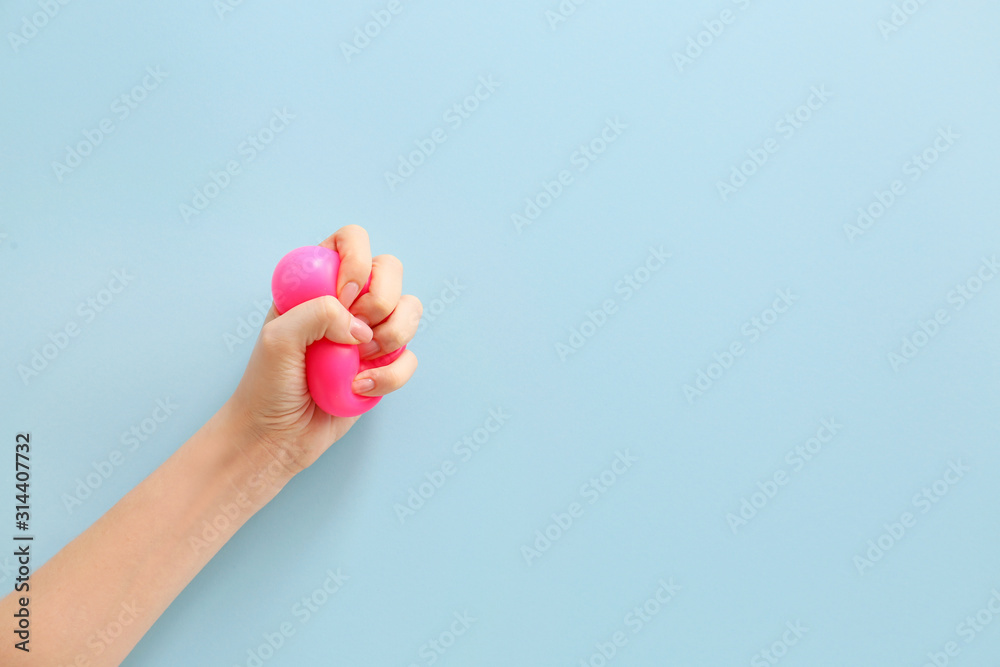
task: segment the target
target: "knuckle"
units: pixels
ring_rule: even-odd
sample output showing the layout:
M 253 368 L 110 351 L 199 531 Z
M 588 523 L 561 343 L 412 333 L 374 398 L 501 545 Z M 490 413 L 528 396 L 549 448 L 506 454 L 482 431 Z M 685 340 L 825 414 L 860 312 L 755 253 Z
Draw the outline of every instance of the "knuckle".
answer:
M 418 327 L 423 314 L 423 306 L 419 299 L 412 295 L 403 295 L 397 308 L 397 312 L 400 312 L 403 326 L 409 330 L 415 332 Z M 402 315 L 405 311 L 405 316 Z
M 381 380 L 380 385 L 386 390 L 393 391 L 399 388 L 402 384 L 399 372 L 390 366 L 382 367 Z
M 396 327 L 391 327 L 382 335 L 384 345 L 393 350 L 397 349 L 406 343 L 406 337 L 403 331 Z
M 340 234 L 347 237 L 352 241 L 359 243 L 368 243 L 368 233 L 364 228 L 356 224 L 352 224 L 344 227 L 340 230 Z M 354 248 L 348 248 L 348 254 L 355 254 L 352 252 Z
M 389 299 L 384 296 L 379 295 L 369 294 L 370 298 L 367 305 L 369 310 L 380 316 L 379 320 L 392 312 L 394 305 Z
M 272 321 L 264 325 L 261 330 L 259 337 L 259 343 L 265 351 L 274 351 L 279 349 L 284 345 L 284 340 L 279 329 Z
M 330 295 L 325 295 L 317 298 L 317 306 L 318 316 L 325 322 L 332 322 L 341 323 L 344 319 L 344 310 L 337 299 Z
M 333 302 L 336 300 L 332 295 L 322 295 L 316 299 L 315 303 L 318 314 L 323 317 L 328 317 L 333 315 L 335 311 Z
M 383 254 L 376 258 L 378 265 L 387 268 L 396 268 L 402 271 L 402 263 L 398 258 L 393 255 L 387 254 Z
M 416 315 L 416 319 L 418 320 L 422 317 L 424 308 L 422 302 L 415 296 L 411 295 L 407 295 L 409 300 L 413 303 Z

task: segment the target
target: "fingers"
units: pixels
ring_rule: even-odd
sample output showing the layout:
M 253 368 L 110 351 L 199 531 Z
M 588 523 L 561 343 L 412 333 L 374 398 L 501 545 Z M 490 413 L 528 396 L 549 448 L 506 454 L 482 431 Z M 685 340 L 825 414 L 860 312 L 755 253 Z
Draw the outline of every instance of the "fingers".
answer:
M 412 295 L 403 295 L 389 317 L 373 329 L 374 335 L 372 340 L 359 346 L 359 352 L 362 359 L 369 359 L 393 352 L 411 341 L 417 331 L 423 308 L 418 298 Z
M 351 309 L 354 314 L 370 325 L 374 326 L 385 320 L 396 309 L 402 290 L 403 267 L 401 261 L 391 255 L 379 255 L 372 260 L 371 281 L 368 291 L 358 299 Z
M 365 370 L 356 376 L 352 385 L 352 391 L 357 394 L 365 396 L 383 396 L 400 388 L 411 378 L 417 367 L 418 363 L 415 355 L 411 350 L 406 350 L 393 362 L 386 366 Z
M 339 302 L 347 309 L 351 306 L 367 281 L 372 271 L 372 260 L 369 237 L 365 229 L 357 225 L 349 225 L 342 228 L 320 244 L 337 252 L 341 261 L 338 276 L 337 293 Z
M 274 348 L 304 350 L 309 345 L 324 337 L 336 343 L 355 344 L 370 342 L 373 334 L 370 328 L 351 314 L 340 302 L 331 296 L 324 296 L 304 302 L 272 320 L 263 327 L 261 333 L 261 342 L 265 345 Z

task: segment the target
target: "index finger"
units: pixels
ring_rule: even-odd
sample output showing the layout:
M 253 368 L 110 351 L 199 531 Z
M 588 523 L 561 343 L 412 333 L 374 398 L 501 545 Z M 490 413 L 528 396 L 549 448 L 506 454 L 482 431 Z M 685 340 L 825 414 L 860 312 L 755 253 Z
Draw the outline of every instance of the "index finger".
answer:
M 370 276 L 372 268 L 372 258 L 369 237 L 365 229 L 357 225 L 346 225 L 320 244 L 337 252 L 341 262 L 338 276 L 337 293 L 338 299 L 347 309 L 351 306 Z

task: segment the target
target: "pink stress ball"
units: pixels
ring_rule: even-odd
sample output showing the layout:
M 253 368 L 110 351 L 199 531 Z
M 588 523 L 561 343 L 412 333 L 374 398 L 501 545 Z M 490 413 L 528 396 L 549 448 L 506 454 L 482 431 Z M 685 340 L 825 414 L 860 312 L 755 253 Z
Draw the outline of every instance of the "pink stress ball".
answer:
M 313 399 L 324 412 L 339 417 L 351 417 L 360 415 L 374 407 L 382 398 L 359 396 L 351 390 L 353 379 L 360 371 L 389 364 L 401 355 L 405 347 L 372 360 L 361 360 L 357 345 L 335 343 L 322 338 L 307 348 L 305 361 L 308 388 Z M 337 278 L 341 259 L 335 251 L 321 246 L 307 246 L 291 251 L 279 261 L 272 278 L 272 293 L 275 306 L 279 315 L 306 301 L 325 295 L 336 296 Z M 367 292 L 371 280 L 370 275 L 358 297 Z

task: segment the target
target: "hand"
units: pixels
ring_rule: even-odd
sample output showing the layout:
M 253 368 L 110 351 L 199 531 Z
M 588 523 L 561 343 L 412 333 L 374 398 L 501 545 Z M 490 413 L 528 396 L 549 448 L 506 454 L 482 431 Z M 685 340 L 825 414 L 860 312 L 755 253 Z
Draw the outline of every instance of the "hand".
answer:
M 422 313 L 422 305 L 416 297 L 402 294 L 402 263 L 391 255 L 372 257 L 367 232 L 356 224 L 339 230 L 320 245 L 336 250 L 341 258 L 336 297 L 322 297 L 308 301 L 279 316 L 273 304 L 254 347 L 246 370 L 226 409 L 231 418 L 253 435 L 251 440 L 284 465 L 292 476 L 311 465 L 330 445 L 344 435 L 359 418 L 332 417 L 320 409 L 309 395 L 305 371 L 305 352 L 308 345 L 324 337 L 334 342 L 359 345 L 362 358 L 374 358 L 397 350 L 413 338 Z M 400 388 L 411 378 L 417 366 L 417 358 L 409 349 L 391 364 L 359 373 L 353 384 L 354 393 L 367 396 L 382 396 Z M 371 274 L 369 291 L 358 299 L 359 291 Z

